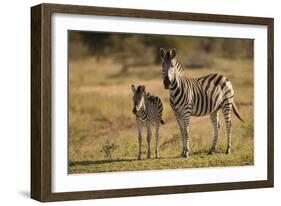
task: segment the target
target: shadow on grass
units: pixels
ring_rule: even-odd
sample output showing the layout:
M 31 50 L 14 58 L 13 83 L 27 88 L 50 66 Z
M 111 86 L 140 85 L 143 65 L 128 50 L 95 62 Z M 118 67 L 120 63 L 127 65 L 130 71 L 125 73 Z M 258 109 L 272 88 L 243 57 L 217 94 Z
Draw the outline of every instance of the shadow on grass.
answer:
M 202 150 L 198 150 L 190 153 L 190 155 L 197 155 L 201 156 L 202 155 L 206 155 L 207 157 L 209 150 L 203 149 Z
M 209 156 L 213 156 L 217 154 L 217 155 L 220 154 L 225 154 L 225 150 L 221 149 L 217 149 L 213 152 L 214 153 L 210 155 L 209 153 L 208 155 L 209 150 L 207 149 L 204 149 L 196 151 L 190 153 L 191 156 L 204 156 L 208 157 Z
M 119 162 L 129 162 L 136 161 L 136 159 L 118 159 L 116 160 L 103 160 L 87 161 L 69 161 L 69 166 L 85 166 L 94 164 L 97 165 L 110 163 Z
M 95 165 L 99 165 L 111 163 L 124 162 L 144 161 L 148 161 L 155 160 L 153 161 L 161 160 L 165 160 L 182 158 L 184 157 L 178 156 L 174 156 L 172 157 L 160 157 L 156 159 L 157 158 L 149 158 L 151 159 L 144 158 L 140 160 L 134 159 L 124 159 L 106 160 L 102 160 L 84 161 L 69 161 L 69 166 L 82 166 Z
M 150 161 L 165 160 L 180 159 L 184 159 L 188 160 L 188 158 L 184 157 L 180 156 L 182 155 L 178 155 L 176 156 L 166 157 L 152 158 L 151 159 L 143 158 L 141 160 L 133 159 L 122 159 L 104 160 L 96 160 L 90 161 L 92 160 L 84 161 L 69 161 L 69 166 L 80 166 L 99 165 L 112 163 L 125 162 L 144 161 Z M 214 154 L 210 155 L 208 155 L 208 150 L 198 150 L 200 151 L 192 152 L 189 157 L 196 156 L 204 157 L 208 158 L 209 156 L 213 156 L 217 154 L 225 154 L 225 152 L 220 150 L 214 152 Z

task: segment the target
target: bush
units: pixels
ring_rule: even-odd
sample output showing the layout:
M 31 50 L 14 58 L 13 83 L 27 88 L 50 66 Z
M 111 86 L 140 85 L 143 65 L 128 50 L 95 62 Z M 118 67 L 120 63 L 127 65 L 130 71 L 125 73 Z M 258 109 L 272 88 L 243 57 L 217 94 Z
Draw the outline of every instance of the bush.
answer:
M 121 41 L 121 42 L 115 43 L 117 47 L 113 49 L 114 53 L 113 54 L 114 61 L 122 65 L 121 73 L 126 73 L 130 67 L 141 66 L 149 65 L 153 64 L 154 60 L 154 56 L 155 56 L 153 48 L 147 46 L 143 43 L 141 38 L 139 38 L 139 36 L 134 35 L 126 38 L 122 40 L 118 39 L 117 41 Z
M 187 67 L 192 68 L 197 68 L 210 67 L 212 66 L 214 62 L 213 62 L 212 58 L 209 57 L 211 56 L 204 54 L 195 54 L 187 58 L 187 60 L 184 65 Z
M 253 58 L 253 40 L 247 39 L 236 39 L 226 38 L 204 37 L 181 36 L 163 35 L 135 34 L 101 33 L 103 32 L 70 32 L 69 39 L 69 50 L 70 58 L 82 58 L 89 55 L 95 56 L 98 59 L 109 58 L 113 59 L 121 65 L 121 72 L 127 72 L 130 67 L 137 66 L 143 66 L 161 63 L 159 52 L 159 48 L 176 48 L 181 55 L 185 58 L 191 56 L 196 57 L 189 60 L 191 67 L 200 67 L 205 66 L 211 63 L 206 57 L 207 56 L 230 58 Z
M 105 144 L 102 146 L 102 150 L 104 153 L 105 158 L 111 160 L 112 160 L 112 155 L 114 152 L 119 146 L 118 144 L 112 143 L 111 143 L 107 140 Z

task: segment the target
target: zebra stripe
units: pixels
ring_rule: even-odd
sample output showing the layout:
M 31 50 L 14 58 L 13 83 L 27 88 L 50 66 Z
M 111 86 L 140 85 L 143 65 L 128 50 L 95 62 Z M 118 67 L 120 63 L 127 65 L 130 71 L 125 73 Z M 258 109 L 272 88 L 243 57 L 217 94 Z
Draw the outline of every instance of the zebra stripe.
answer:
M 213 153 L 216 146 L 219 133 L 219 127 L 218 111 L 221 109 L 223 113 L 226 124 L 227 134 L 228 140 L 226 154 L 230 153 L 231 149 L 231 132 L 232 128 L 231 121 L 231 114 L 232 108 L 238 118 L 243 121 L 239 114 L 234 102 L 234 91 L 231 83 L 227 78 L 220 74 L 211 74 L 197 78 L 189 78 L 184 75 L 183 68 L 176 58 L 176 53 L 175 49 L 169 50 L 160 49 L 160 55 L 163 60 L 162 69 L 164 84 L 165 88 L 169 89 L 170 97 L 170 104 L 175 113 L 176 118 L 180 129 L 183 142 L 182 156 L 188 156 L 189 148 L 188 138 L 189 136 L 189 128 L 190 116 L 201 116 L 210 115 L 211 120 L 214 130 L 214 138 L 212 146 L 209 151 L 209 155 Z
M 160 124 L 164 124 L 164 122 L 162 118 L 163 110 L 163 105 L 161 99 L 158 97 L 145 92 L 145 87 L 144 85 L 140 86 L 138 86 L 136 90 L 134 85 L 132 85 L 133 97 L 134 106 L 133 109 L 133 113 L 135 114 L 138 131 L 139 150 L 137 159 L 141 159 L 141 155 L 142 133 L 142 128 L 146 126 L 147 132 L 147 158 L 150 158 L 150 154 L 151 128 L 154 124 L 155 126 L 155 139 L 156 143 L 155 150 L 155 155 L 157 159 L 158 157 L 158 146 L 159 132 Z

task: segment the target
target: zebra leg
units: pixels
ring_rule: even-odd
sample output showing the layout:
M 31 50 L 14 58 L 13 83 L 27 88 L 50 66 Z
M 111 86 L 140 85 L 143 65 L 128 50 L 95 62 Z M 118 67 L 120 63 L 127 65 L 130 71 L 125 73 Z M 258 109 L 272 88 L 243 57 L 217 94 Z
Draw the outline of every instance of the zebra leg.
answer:
M 182 156 L 187 157 L 188 157 L 189 149 L 189 134 L 190 116 L 188 113 L 188 115 L 184 117 L 184 123 L 185 133 L 186 131 L 185 139 L 184 143 L 186 147 L 185 154 Z
M 159 133 L 159 126 L 157 123 L 155 133 L 155 157 L 158 158 L 158 147 Z
M 231 113 L 232 108 L 232 104 L 233 103 L 229 102 L 223 105 L 223 112 L 226 125 L 227 135 L 227 145 L 226 154 L 232 153 L 231 152 L 231 145 L 232 147 L 231 142 L 232 136 L 231 134 L 232 130 Z
M 141 154 L 142 150 L 141 152 L 142 142 L 142 126 L 138 125 L 138 137 L 139 149 L 137 159 L 140 160 L 141 158 Z
M 209 154 L 213 154 L 214 150 L 215 151 L 217 143 L 220 127 L 219 120 L 218 112 L 215 112 L 210 115 L 212 126 L 213 124 L 214 132 L 214 136 L 212 145 L 208 153 Z
M 147 126 L 147 159 L 150 159 L 151 150 L 150 149 L 151 135 L 151 130 L 150 126 Z
M 183 149 L 181 155 L 183 157 L 188 157 L 189 147 L 188 136 L 189 138 L 189 129 L 190 115 L 185 115 L 187 116 L 181 116 L 177 117 L 178 124 L 180 129 L 183 143 Z

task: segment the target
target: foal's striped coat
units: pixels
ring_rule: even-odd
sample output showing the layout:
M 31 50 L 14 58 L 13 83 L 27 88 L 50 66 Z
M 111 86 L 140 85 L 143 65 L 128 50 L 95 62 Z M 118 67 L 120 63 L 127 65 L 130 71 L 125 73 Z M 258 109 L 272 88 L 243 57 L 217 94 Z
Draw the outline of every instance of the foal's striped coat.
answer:
M 138 159 L 141 159 L 141 155 L 142 133 L 142 128 L 145 127 L 147 128 L 147 158 L 150 158 L 150 151 L 151 131 L 151 127 L 154 126 L 156 127 L 155 132 L 155 157 L 158 158 L 158 148 L 159 130 L 160 124 L 164 124 L 164 122 L 162 118 L 163 106 L 160 98 L 156 96 L 150 95 L 151 94 L 145 92 L 145 85 L 139 86 L 138 85 L 137 90 L 134 85 L 132 85 L 133 97 L 133 99 L 134 104 L 133 111 L 134 115 L 135 113 L 138 130 L 138 136 L 139 146 Z

